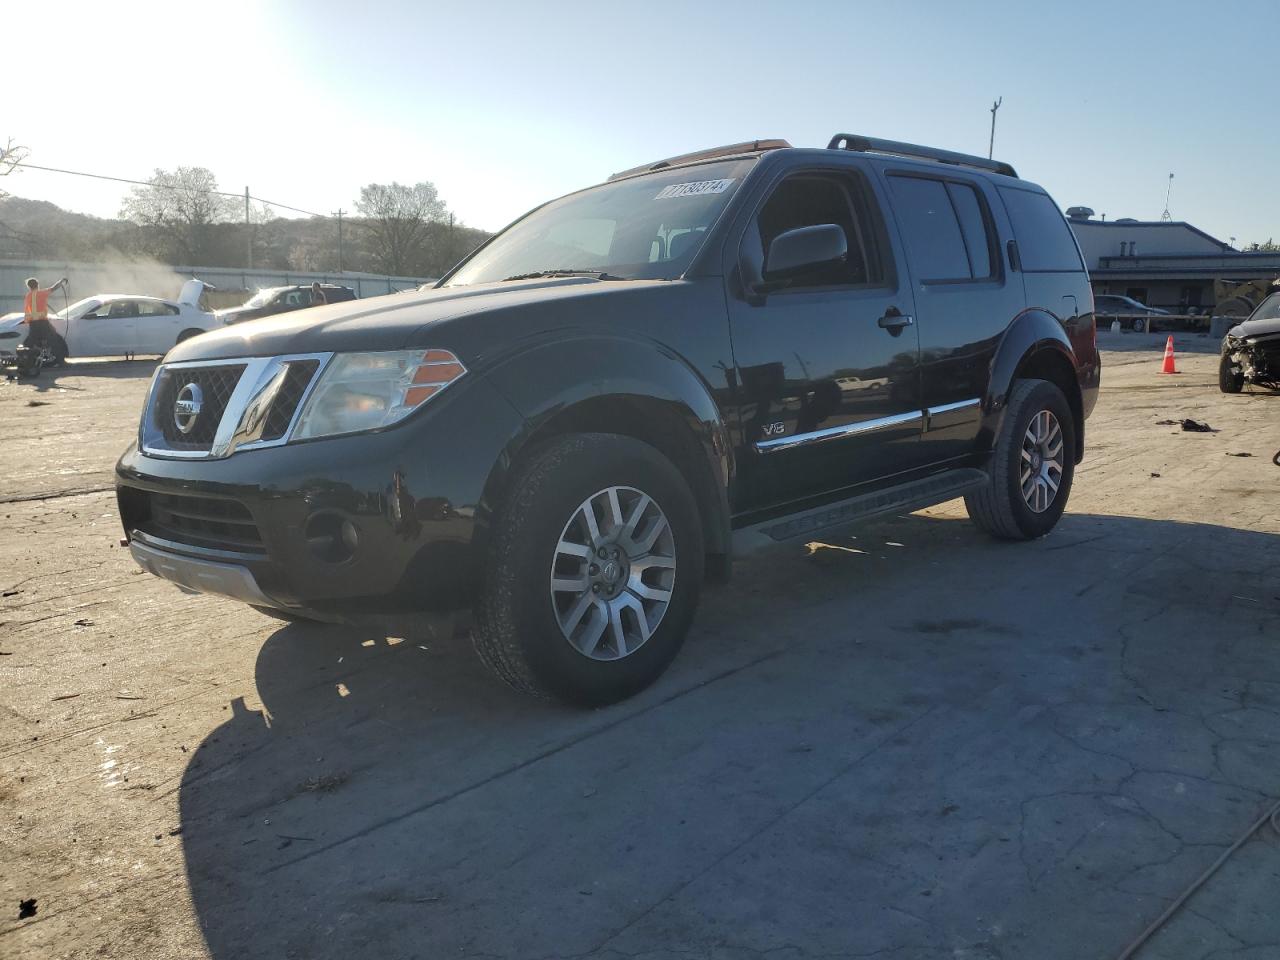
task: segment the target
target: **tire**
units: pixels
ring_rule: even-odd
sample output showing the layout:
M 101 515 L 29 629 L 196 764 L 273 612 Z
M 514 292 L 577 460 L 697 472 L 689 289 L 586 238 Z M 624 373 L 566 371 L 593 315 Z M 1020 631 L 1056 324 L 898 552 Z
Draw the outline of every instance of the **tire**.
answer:
M 970 519 L 980 528 L 999 539 L 1028 540 L 1044 536 L 1056 525 L 1065 508 L 1073 481 L 1076 426 L 1069 404 L 1058 386 L 1042 379 L 1017 380 L 1009 394 L 1005 416 L 987 467 L 990 483 L 978 492 L 964 496 Z M 1035 462 L 1024 459 L 1024 447 L 1029 440 L 1034 420 L 1038 426 L 1057 423 L 1060 447 L 1056 471 L 1042 451 L 1039 459 L 1048 476 L 1057 475 L 1058 484 L 1046 504 L 1039 499 L 1050 492 L 1051 480 L 1034 484 L 1030 495 L 1024 493 L 1024 462 L 1031 469 Z M 1051 444 L 1041 449 L 1052 452 Z
M 555 439 L 533 453 L 514 473 L 509 497 L 495 519 L 472 635 L 479 658 L 502 680 L 521 691 L 586 707 L 623 701 L 651 684 L 667 669 L 682 645 L 697 604 L 705 563 L 702 529 L 693 495 L 679 471 L 654 448 L 631 438 L 610 434 L 578 434 Z M 587 509 L 600 534 L 593 540 L 586 523 Z M 639 587 L 649 598 L 631 592 L 639 576 Z
M 205 332 L 204 330 L 192 328 L 183 331 L 177 336 L 176 344 L 180 344 L 186 340 L 199 335 Z
M 1222 393 L 1227 394 L 1237 394 L 1242 391 L 1245 380 L 1243 372 L 1237 369 L 1231 359 L 1230 355 L 1224 352 L 1220 357 L 1219 372 L 1219 386 Z
M 1136 333 L 1140 333 L 1147 332 L 1148 321 L 1142 318 L 1135 318 L 1132 322 L 1132 330 Z

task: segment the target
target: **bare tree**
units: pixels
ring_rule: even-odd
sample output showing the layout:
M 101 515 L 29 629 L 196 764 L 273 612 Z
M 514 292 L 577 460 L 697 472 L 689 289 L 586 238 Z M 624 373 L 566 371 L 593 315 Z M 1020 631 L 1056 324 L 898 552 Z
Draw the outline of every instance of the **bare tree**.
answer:
M 8 138 L 4 146 L 0 147 L 0 176 L 6 176 L 12 172 L 16 166 L 24 160 L 29 152 L 26 147 L 16 144 L 12 138 Z M 9 195 L 6 191 L 0 189 L 0 200 Z
M 446 216 L 446 207 L 432 182 L 422 182 L 409 186 L 393 182 L 389 184 L 370 184 L 363 187 L 356 208 L 365 220 L 369 235 L 371 251 L 376 265 L 383 272 L 393 275 L 411 275 L 423 258 L 423 248 L 429 232 L 428 225 L 442 221 Z
M 203 264 L 213 246 L 213 224 L 234 219 L 239 207 L 235 199 L 218 193 L 216 177 L 210 170 L 200 167 L 178 167 L 173 172 L 157 169 L 146 186 L 134 187 L 123 202 L 121 216 L 143 227 L 143 241 L 152 253 L 171 262 Z

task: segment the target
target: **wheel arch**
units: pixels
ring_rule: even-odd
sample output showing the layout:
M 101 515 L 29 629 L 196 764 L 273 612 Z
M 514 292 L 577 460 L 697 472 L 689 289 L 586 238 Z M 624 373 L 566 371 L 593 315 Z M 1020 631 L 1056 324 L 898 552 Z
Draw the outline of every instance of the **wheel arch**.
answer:
M 1051 315 L 1041 310 L 1028 310 L 1018 316 L 1002 338 L 992 362 L 987 392 L 983 402 L 982 442 L 984 449 L 990 449 L 1003 421 L 1009 394 L 1015 381 L 1022 379 L 1043 379 L 1055 384 L 1064 394 L 1072 411 L 1075 428 L 1074 460 L 1077 464 L 1083 458 L 1085 414 L 1078 362 L 1063 326 Z
M 504 501 L 517 465 L 548 440 L 571 433 L 586 432 L 612 433 L 628 436 L 654 447 L 676 466 L 687 481 L 698 505 L 710 575 L 721 580 L 727 571 L 730 542 L 728 487 L 734 471 L 728 433 L 708 385 L 680 358 L 650 342 L 604 337 L 556 344 L 525 351 L 487 375 L 526 419 L 526 428 L 507 445 L 486 481 L 483 499 L 485 510 L 475 533 L 483 550 L 491 517 Z M 591 375 L 556 380 L 547 370 L 589 370 Z

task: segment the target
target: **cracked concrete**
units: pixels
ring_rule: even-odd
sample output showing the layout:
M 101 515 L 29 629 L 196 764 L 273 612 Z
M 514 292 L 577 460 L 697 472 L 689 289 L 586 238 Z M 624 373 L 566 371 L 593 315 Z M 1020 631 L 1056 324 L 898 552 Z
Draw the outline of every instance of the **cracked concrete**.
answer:
M 30 386 L 0 385 L 0 408 L 20 439 L 0 472 L 0 510 L 14 535 L 0 542 L 0 777 L 0 954 L 18 957 L 429 957 L 990 960 L 1114 957 L 1250 826 L 1280 792 L 1280 475 L 1268 460 L 1280 443 L 1279 396 L 1217 394 L 1213 345 L 1179 337 L 1181 377 L 1157 377 L 1161 337 L 1104 337 L 1104 388 L 1068 514 L 1055 534 L 1035 544 L 997 544 L 977 534 L 954 503 L 826 539 L 835 549 L 784 548 L 738 562 L 732 586 L 708 590 L 685 652 L 657 687 L 623 705 L 587 714 L 527 700 L 492 684 L 463 642 L 420 645 L 336 627 L 285 627 L 227 601 L 187 597 L 136 570 L 117 546 L 110 462 L 134 427 L 149 364 L 74 365 L 44 391 L 50 406 L 26 409 Z M 1247 842 L 1137 957 L 1259 960 L 1280 955 L 1280 838 L 1268 825 Z M 1186 415 L 1208 420 L 1220 433 L 1187 435 L 1154 422 Z M 17 901 L 37 897 L 37 916 L 17 920 Z

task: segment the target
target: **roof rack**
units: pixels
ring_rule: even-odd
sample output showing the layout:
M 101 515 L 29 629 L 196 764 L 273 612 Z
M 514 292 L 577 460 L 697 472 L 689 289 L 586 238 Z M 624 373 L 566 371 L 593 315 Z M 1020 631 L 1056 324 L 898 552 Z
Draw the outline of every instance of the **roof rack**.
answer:
M 1015 178 L 1019 175 L 1009 163 L 951 151 L 908 143 L 874 138 L 844 133 L 834 135 L 828 144 L 828 149 L 843 149 L 852 151 L 883 154 L 914 158 L 921 158 L 949 164 L 985 170 Z
M 758 139 L 753 141 L 748 141 L 685 154 L 631 168 L 611 175 L 607 180 L 612 181 L 638 174 L 719 157 L 737 155 L 791 147 L 790 143 L 783 139 Z

